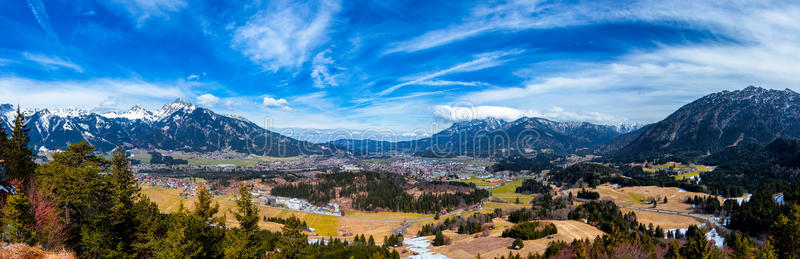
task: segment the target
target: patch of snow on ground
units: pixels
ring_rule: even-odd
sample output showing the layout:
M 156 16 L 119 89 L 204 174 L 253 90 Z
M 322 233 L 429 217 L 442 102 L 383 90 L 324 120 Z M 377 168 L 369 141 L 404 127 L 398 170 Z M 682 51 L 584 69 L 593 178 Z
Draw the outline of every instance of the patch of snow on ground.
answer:
M 716 230 L 717 229 L 711 229 L 710 231 L 705 234 L 707 240 L 710 241 L 714 241 L 714 245 L 718 247 L 718 248 L 722 248 L 724 245 L 725 240 L 724 237 L 720 236 Z M 681 233 L 685 237 L 687 230 L 688 232 L 688 228 L 681 228 L 679 229 L 667 229 L 666 228 L 665 233 L 673 232 L 674 233 Z M 705 225 L 705 223 L 701 224 L 697 226 L 702 229 Z M 667 239 L 666 235 L 664 239 Z
M 715 244 L 718 248 L 722 248 L 724 244 L 725 239 L 717 233 L 716 229 L 713 229 L 707 233 L 706 234 L 706 239 L 710 241 L 712 241 L 713 240 Z
M 742 205 L 743 202 L 751 200 L 750 199 L 752 194 L 746 193 L 741 197 L 729 198 L 723 198 L 726 200 L 736 200 L 738 204 L 738 205 Z
M 415 237 L 417 238 L 404 239 L 403 244 L 407 246 L 408 250 L 417 254 L 409 257 L 409 258 L 416 259 L 446 259 L 450 257 L 439 254 L 433 252 L 428 248 L 431 246 L 431 242 L 424 237 Z

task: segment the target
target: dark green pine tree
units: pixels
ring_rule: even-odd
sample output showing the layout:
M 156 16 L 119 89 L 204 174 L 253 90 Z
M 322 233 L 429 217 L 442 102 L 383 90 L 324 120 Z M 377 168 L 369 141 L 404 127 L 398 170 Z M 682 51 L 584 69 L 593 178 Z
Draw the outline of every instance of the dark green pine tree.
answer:
M 445 245 L 444 237 L 441 231 L 438 231 L 435 235 L 435 237 L 432 242 L 432 245 L 435 246 L 440 246 Z
M 5 150 L 7 149 L 8 145 L 8 137 L 7 132 L 3 123 L 1 121 L 0 123 L 0 160 L 5 160 Z
M 3 223 L 6 241 L 10 243 L 20 243 L 33 244 L 35 236 L 35 232 L 30 229 L 34 223 L 34 217 L 31 210 L 32 206 L 27 197 L 23 192 L 17 192 L 16 194 L 9 196 L 3 209 Z
M 5 154 L 5 164 L 6 170 L 10 179 L 16 179 L 22 181 L 24 186 L 33 175 L 36 166 L 32 149 L 28 147 L 29 139 L 27 126 L 23 114 L 18 106 L 16 115 L 12 127 Z
M 136 227 L 135 216 L 133 213 L 134 200 L 140 190 L 133 174 L 129 167 L 129 161 L 122 146 L 118 146 L 113 155 L 111 163 L 112 166 L 111 171 L 108 175 L 111 186 L 111 198 L 108 216 L 110 231 L 115 234 L 112 243 L 115 254 L 113 257 L 133 257 L 131 246 L 134 240 Z
M 257 244 L 258 242 L 257 236 L 258 228 L 258 209 L 253 202 L 253 196 L 246 185 L 240 183 L 239 190 L 239 197 L 235 202 L 237 211 L 230 210 L 239 224 L 239 228 L 232 232 L 229 239 L 228 246 L 225 250 L 225 256 L 231 258 L 258 258 L 265 253 Z
M 225 222 L 224 218 L 215 216 L 219 210 L 219 204 L 215 203 L 212 207 L 213 194 L 211 194 L 205 186 L 201 186 L 197 192 L 197 196 L 198 200 L 195 203 L 194 216 L 198 218 L 201 223 L 198 230 L 197 236 L 202 246 L 202 250 L 200 253 L 200 257 L 211 258 L 220 256 L 223 251 L 224 230 L 219 226 L 224 226 Z
M 159 243 L 158 247 L 155 251 L 155 258 L 199 258 L 200 253 L 202 250 L 200 242 L 193 238 L 194 230 L 194 224 L 193 220 L 195 217 L 185 210 L 182 202 L 181 201 L 177 212 L 171 214 L 173 221 L 163 241 Z M 236 258 L 245 258 L 243 257 L 233 257 Z

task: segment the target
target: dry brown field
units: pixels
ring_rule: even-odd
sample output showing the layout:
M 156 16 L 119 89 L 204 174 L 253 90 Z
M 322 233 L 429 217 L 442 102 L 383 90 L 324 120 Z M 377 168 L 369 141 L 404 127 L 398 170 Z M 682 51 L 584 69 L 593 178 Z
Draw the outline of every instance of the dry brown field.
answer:
M 692 192 L 681 192 L 679 188 L 673 187 L 641 186 L 614 188 L 611 185 L 605 184 L 593 189 L 586 189 L 600 193 L 600 200 L 610 200 L 619 205 L 644 208 L 652 208 L 652 204 L 644 203 L 655 197 L 658 201 L 657 209 L 681 212 L 693 212 L 692 205 L 684 202 L 689 198 L 694 196 L 705 197 L 709 194 Z M 572 195 L 576 195 L 580 189 L 576 188 L 568 190 L 574 194 Z M 668 201 L 666 204 L 662 202 L 665 196 Z M 643 198 L 645 202 L 640 202 Z
M 637 217 L 637 221 L 642 224 L 647 225 L 651 223 L 655 226 L 660 226 L 664 229 L 686 228 L 690 225 L 698 225 L 704 223 L 704 221 L 693 217 L 684 216 L 680 215 L 668 214 L 647 211 L 635 210 L 631 209 L 621 208 L 622 213 L 634 212 Z
M 508 248 L 512 244 L 514 239 L 501 237 L 502 232 L 506 229 L 513 226 L 513 223 L 496 218 L 493 222 L 495 226 L 490 235 L 486 237 L 480 237 L 480 234 L 476 235 L 459 235 L 450 231 L 443 232 L 446 236 L 450 237 L 452 241 L 451 245 L 433 248 L 434 251 L 452 258 L 475 258 L 478 253 L 483 258 L 497 258 L 508 255 L 509 252 L 518 253 L 524 256 L 530 253 L 536 253 L 540 254 L 544 252 L 549 242 L 558 240 L 567 242 L 571 242 L 575 239 L 582 239 L 587 238 L 592 240 L 596 237 L 604 234 L 602 231 L 590 225 L 578 221 L 570 220 L 542 220 L 543 223 L 552 223 L 556 225 L 558 233 L 554 235 L 552 239 L 545 238 L 524 241 L 525 245 L 523 249 L 517 250 Z

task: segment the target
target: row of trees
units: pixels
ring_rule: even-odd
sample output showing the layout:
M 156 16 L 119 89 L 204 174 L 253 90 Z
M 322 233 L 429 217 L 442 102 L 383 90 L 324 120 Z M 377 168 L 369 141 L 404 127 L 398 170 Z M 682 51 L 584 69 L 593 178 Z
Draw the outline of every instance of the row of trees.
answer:
M 546 185 L 539 181 L 534 179 L 526 179 L 521 186 L 516 188 L 515 191 L 517 193 L 525 194 L 544 193 L 548 193 L 553 189 L 548 185 Z
M 373 172 L 352 173 L 345 172 L 324 175 L 320 175 L 315 183 L 296 183 L 277 186 L 270 191 L 274 195 L 307 199 L 313 203 L 326 203 L 335 198 L 344 197 L 352 199 L 352 207 L 368 211 L 379 210 L 386 210 L 408 212 L 435 213 L 477 203 L 489 197 L 489 191 L 460 185 L 446 186 L 439 184 L 427 184 L 421 183 L 415 186 L 410 185 L 402 176 L 398 175 Z M 426 192 L 416 197 L 405 191 L 415 187 L 421 189 Z M 443 189 L 445 191 L 439 192 L 428 191 Z M 446 190 L 455 190 L 448 193 Z
M 468 217 L 465 217 L 460 215 L 447 218 L 440 222 L 427 224 L 423 225 L 417 233 L 420 236 L 424 236 L 433 235 L 444 230 L 453 229 L 460 234 L 472 234 L 481 232 L 488 229 L 492 226 L 486 223 L 490 222 L 495 218 L 502 216 L 503 211 L 499 209 L 495 209 L 494 212 L 485 214 L 480 213 L 476 213 Z
M 577 198 L 594 200 L 599 199 L 600 196 L 598 192 L 590 191 L 589 191 L 584 188 L 582 188 L 577 194 Z
M 541 224 L 539 221 L 529 221 L 520 223 L 511 228 L 506 230 L 502 232 L 502 237 L 506 237 L 517 238 L 524 240 L 532 240 L 542 238 L 551 235 L 556 234 L 557 230 L 556 226 L 552 223 Z

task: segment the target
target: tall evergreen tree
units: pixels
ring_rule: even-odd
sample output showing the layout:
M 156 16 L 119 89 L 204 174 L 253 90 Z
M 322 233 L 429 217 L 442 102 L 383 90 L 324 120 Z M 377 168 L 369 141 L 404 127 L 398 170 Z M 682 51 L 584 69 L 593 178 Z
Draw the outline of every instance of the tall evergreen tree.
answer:
M 35 234 L 32 228 L 34 221 L 34 216 L 31 210 L 32 206 L 27 197 L 23 192 L 17 192 L 16 194 L 9 196 L 5 206 L 3 209 L 3 223 L 6 241 L 13 243 L 20 243 L 33 244 Z
M 8 147 L 8 133 L 5 128 L 4 122 L 0 122 L 0 160 L 5 160 L 5 154 L 6 150 Z
M 216 257 L 222 254 L 222 247 L 224 236 L 224 230 L 225 218 L 215 216 L 219 210 L 219 204 L 215 203 L 212 207 L 213 194 L 211 194 L 205 186 L 201 186 L 197 192 L 197 196 L 198 200 L 195 203 L 194 216 L 198 218 L 201 223 L 199 227 L 197 235 L 202 248 L 202 250 L 199 255 L 201 257 Z
M 800 205 L 796 204 L 792 204 L 786 213 L 779 216 L 772 227 L 772 243 L 780 258 L 800 258 Z
M 435 237 L 432 242 L 432 245 L 435 246 L 440 246 L 445 245 L 445 242 L 444 237 L 441 231 L 438 231 L 435 235 Z
M 737 232 L 732 232 L 726 239 L 725 241 L 729 247 L 733 250 L 732 257 L 738 259 L 742 259 L 751 258 L 754 250 L 752 243 L 747 236 L 742 235 Z
M 33 175 L 36 167 L 34 161 L 34 156 L 32 150 L 28 145 L 30 140 L 28 136 L 29 129 L 27 127 L 24 116 L 19 107 L 18 107 L 5 152 L 5 166 L 9 179 L 17 179 L 22 181 L 24 186 Z
M 112 166 L 111 171 L 108 175 L 111 186 L 111 200 L 110 209 L 108 216 L 110 231 L 114 232 L 113 248 L 115 251 L 114 257 L 122 257 L 135 256 L 132 252 L 131 245 L 134 239 L 136 227 L 135 216 L 133 213 L 133 208 L 134 200 L 140 189 L 132 172 L 129 167 L 129 161 L 125 152 L 122 146 L 118 146 L 113 155 L 111 164 Z
M 694 225 L 688 227 L 686 238 L 687 236 L 687 241 L 681 249 L 680 251 L 682 255 L 688 258 L 708 258 L 711 256 L 713 249 L 713 245 L 707 240 L 706 240 L 704 232 L 698 227 Z
M 225 250 L 225 256 L 232 258 L 257 258 L 265 253 L 257 247 L 258 218 L 258 209 L 253 202 L 253 196 L 250 191 L 250 188 L 243 184 L 239 185 L 239 196 L 235 203 L 237 211 L 230 210 L 239 224 L 239 228 L 231 234 L 230 238 L 229 245 Z
M 94 154 L 94 147 L 83 141 L 69 146 L 66 151 L 54 154 L 52 161 L 37 168 L 36 188 L 39 192 L 48 193 L 60 210 L 65 223 L 72 227 L 70 235 L 74 238 L 66 244 L 71 247 L 78 245 L 77 249 L 80 254 L 90 250 L 96 254 L 106 254 L 113 245 L 107 234 L 110 222 L 109 216 L 112 189 L 107 176 L 100 173 L 108 167 L 108 162 L 101 157 Z
M 288 258 L 304 258 L 303 251 L 304 247 L 309 243 L 306 235 L 302 233 L 302 222 L 295 216 L 293 215 L 287 218 L 281 232 L 284 238 L 280 239 L 280 244 L 281 256 Z M 357 234 L 352 244 L 357 245 L 359 238 Z
M 764 246 L 760 249 L 755 258 L 758 259 L 777 259 L 779 258 L 776 252 L 774 247 L 771 243 L 771 242 L 767 241 Z
M 198 258 L 202 250 L 202 244 L 197 240 L 193 238 L 193 220 L 195 217 L 185 210 L 182 202 L 181 202 L 177 212 L 172 214 L 173 222 L 169 230 L 166 235 L 165 239 L 159 242 L 159 247 L 156 251 L 155 254 L 157 258 Z M 243 257 L 232 257 L 235 258 L 245 258 Z
M 135 215 L 136 227 L 132 248 L 137 256 L 143 258 L 154 258 L 156 253 L 162 246 L 163 240 L 167 232 L 172 229 L 169 220 L 169 215 L 165 214 L 161 214 L 157 204 L 153 202 L 145 195 L 140 195 L 133 207 L 133 214 Z

